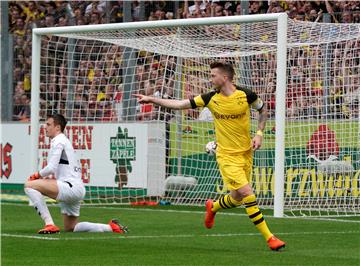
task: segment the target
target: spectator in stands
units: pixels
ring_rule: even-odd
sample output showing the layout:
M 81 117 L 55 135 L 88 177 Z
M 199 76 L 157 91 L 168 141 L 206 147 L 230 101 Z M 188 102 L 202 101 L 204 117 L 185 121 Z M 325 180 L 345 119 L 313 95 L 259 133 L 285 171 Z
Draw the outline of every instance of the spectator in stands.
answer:
M 43 95 L 45 91 L 45 97 L 42 98 L 46 99 L 45 98 L 49 101 L 56 101 L 58 98 L 57 88 L 56 84 L 52 83 L 47 85 L 47 86 L 43 83 L 40 84 L 40 89 L 41 95 Z
M 90 16 L 89 20 L 89 24 L 101 24 L 102 22 L 101 13 L 96 11 L 93 11 Z
M 84 121 L 83 117 L 84 117 L 81 110 L 79 109 L 74 109 L 73 111 L 71 120 L 74 122 L 82 122 Z
M 213 16 L 215 17 L 224 16 L 224 12 L 223 7 L 220 3 L 216 2 L 213 2 L 212 7 L 212 13 L 214 14 Z
M 123 22 L 123 1 L 112 1 L 112 8 L 110 12 L 110 23 L 118 23 Z
M 122 121 L 122 117 L 123 101 L 122 102 L 123 96 L 123 89 L 122 85 L 116 86 L 116 90 L 115 88 L 113 99 L 114 103 L 114 107 L 115 113 L 117 116 L 117 121 Z
M 268 6 L 267 13 L 274 13 L 273 10 L 275 8 L 278 6 L 278 2 L 275 0 L 270 0 Z
M 18 81 L 15 88 L 15 95 L 21 96 L 21 95 L 25 93 L 24 84 L 24 82 L 22 81 Z
M 30 95 L 31 86 L 30 73 L 25 73 L 24 78 L 24 83 L 23 81 L 24 87 L 24 89 L 25 93 L 26 93 Z
M 13 110 L 17 112 L 13 115 L 14 120 L 23 122 L 27 122 L 30 121 L 30 101 L 26 95 L 27 94 L 24 94 L 20 96 L 20 100 L 16 99 L 17 101 L 16 110 Z
M 360 23 L 360 10 L 359 10 L 354 13 L 353 14 L 353 23 Z
M 309 99 L 309 103 L 308 107 L 309 111 L 308 115 L 313 118 L 321 118 L 322 112 L 322 106 L 324 105 L 323 100 L 323 98 L 319 97 L 313 97 Z
M 45 18 L 45 27 L 53 27 L 55 26 L 54 21 L 54 16 L 52 15 L 47 15 Z
M 66 10 L 67 2 L 65 1 L 54 1 L 55 5 L 55 11 L 54 13 L 56 18 L 58 18 L 62 17 L 66 15 Z
M 157 9 L 154 14 L 155 18 L 158 20 L 164 20 L 165 18 L 165 12 L 160 9 Z
M 68 24 L 67 18 L 64 16 L 65 17 L 60 17 L 58 21 L 58 24 L 55 26 L 62 27 L 67 26 Z
M 85 15 L 89 15 L 95 12 L 98 13 L 104 13 L 105 11 L 106 5 L 106 1 L 91 1 L 91 3 L 87 6 L 86 7 L 85 11 Z
M 240 3 L 236 5 L 236 9 L 234 15 L 242 15 L 241 3 L 240 5 Z M 252 14 L 250 12 L 250 8 L 249 10 L 249 14 Z
M 169 20 L 174 19 L 174 13 L 172 12 L 166 12 L 165 17 L 168 21 Z
M 83 15 L 84 15 L 82 9 L 80 7 L 77 7 L 73 8 L 73 13 L 76 21 L 80 19 L 82 19 Z
M 15 94 L 13 97 L 13 120 L 18 120 L 19 114 L 21 111 L 21 95 L 19 95 Z
M 313 22 L 315 22 L 318 16 L 317 11 L 314 9 L 312 9 L 309 13 L 307 17 L 307 20 Z
M 226 16 L 232 16 L 234 15 L 233 12 L 232 6 L 234 5 L 230 2 L 226 2 L 223 9 L 223 15 Z
M 74 101 L 74 108 L 76 109 L 83 110 L 85 109 L 86 101 L 86 97 L 80 94 L 76 93 L 75 92 Z
M 76 25 L 85 25 L 86 24 L 84 19 L 80 18 L 76 20 Z
M 153 105 L 151 104 L 141 104 L 139 105 L 138 106 L 138 114 L 137 116 L 138 120 L 152 120 L 154 116 L 153 109 L 154 111 Z M 140 90 L 144 90 L 145 95 L 153 96 L 155 91 L 155 85 L 153 80 L 146 80 L 144 83 L 144 88 L 140 88 Z
M 344 23 L 352 23 L 353 20 L 352 13 L 348 11 L 346 11 L 342 13 L 341 18 L 341 22 Z
M 18 82 L 24 79 L 24 71 L 21 67 L 17 67 L 14 69 L 13 76 L 13 82 L 14 80 L 13 84 L 14 83 L 17 81 Z M 15 87 L 15 91 L 16 93 L 16 89 Z M 16 64 L 16 61 L 15 62 Z
M 14 31 L 13 31 L 15 35 L 20 36 L 24 37 L 23 36 L 25 35 L 27 24 L 25 24 L 24 20 L 21 18 L 17 18 L 16 20 L 16 24 L 14 26 Z
M 106 101 L 103 101 L 101 106 L 102 108 L 103 115 L 102 116 L 101 121 L 106 122 L 117 121 L 117 116 L 115 111 L 113 108 L 113 106 L 112 101 L 104 100 Z
M 56 15 L 56 7 L 55 3 L 51 1 L 47 2 L 44 1 L 45 11 L 45 13 L 47 16 L 51 16 L 55 17 Z
M 25 20 L 26 23 L 34 22 L 38 20 L 40 18 L 44 16 L 44 11 L 45 11 L 42 5 L 37 5 L 37 2 L 33 1 L 23 2 L 24 1 L 19 1 L 18 3 L 26 17 Z
M 13 32 L 16 27 L 16 25 L 17 19 L 21 19 L 20 10 L 19 6 L 15 4 L 10 3 L 9 6 L 9 20 L 10 32 Z
M 266 10 L 263 1 L 250 1 L 249 12 L 249 14 L 262 14 L 266 13 Z M 236 13 L 240 15 L 241 13 L 241 4 L 238 4 Z
M 86 115 L 88 115 L 93 111 L 95 111 L 97 99 L 97 97 L 96 93 L 89 93 L 89 95 L 87 105 L 87 110 L 88 114 Z
M 161 78 L 160 78 L 155 81 L 155 85 L 154 89 L 153 96 L 158 98 L 162 98 L 163 91 L 164 87 L 164 80 Z

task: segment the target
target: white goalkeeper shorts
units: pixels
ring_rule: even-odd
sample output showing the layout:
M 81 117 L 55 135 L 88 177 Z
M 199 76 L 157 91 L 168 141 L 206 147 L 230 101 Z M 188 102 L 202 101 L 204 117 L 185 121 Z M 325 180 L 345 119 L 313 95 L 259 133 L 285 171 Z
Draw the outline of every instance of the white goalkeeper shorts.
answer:
M 63 181 L 57 180 L 58 190 L 59 188 L 59 193 L 57 197 L 61 209 L 61 213 L 70 216 L 76 216 L 76 217 L 80 216 L 80 204 L 83 199 L 84 199 L 86 191 L 84 186 L 82 182 L 69 180 L 67 181 Z

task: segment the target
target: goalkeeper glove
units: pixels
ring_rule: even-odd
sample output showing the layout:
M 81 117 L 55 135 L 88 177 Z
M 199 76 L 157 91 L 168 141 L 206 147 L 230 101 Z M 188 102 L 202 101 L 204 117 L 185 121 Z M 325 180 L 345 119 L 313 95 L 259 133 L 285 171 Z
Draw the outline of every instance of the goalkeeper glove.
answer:
M 33 181 L 41 178 L 40 174 L 38 173 L 40 172 L 36 172 L 28 178 L 28 181 Z

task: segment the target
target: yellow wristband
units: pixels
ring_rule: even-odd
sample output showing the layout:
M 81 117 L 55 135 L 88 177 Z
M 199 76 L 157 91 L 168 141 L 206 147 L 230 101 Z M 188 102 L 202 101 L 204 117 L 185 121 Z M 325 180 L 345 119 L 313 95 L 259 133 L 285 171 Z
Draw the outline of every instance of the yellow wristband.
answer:
M 263 136 L 263 132 L 261 130 L 257 130 L 256 135 Z

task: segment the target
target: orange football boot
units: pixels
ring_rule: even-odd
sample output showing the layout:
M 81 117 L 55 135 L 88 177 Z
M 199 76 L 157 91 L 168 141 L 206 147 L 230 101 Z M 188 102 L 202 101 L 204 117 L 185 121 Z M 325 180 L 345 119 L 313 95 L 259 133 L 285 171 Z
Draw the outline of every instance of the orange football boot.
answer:
M 113 219 L 108 223 L 112 229 L 113 232 L 116 233 L 123 234 L 128 233 L 128 228 L 125 226 L 120 225 L 118 221 L 119 220 Z
M 38 234 L 51 234 L 58 233 L 60 232 L 60 228 L 55 225 L 51 224 L 46 225 L 43 229 L 42 229 L 38 231 Z
M 214 223 L 214 221 L 216 213 L 211 210 L 213 206 L 213 201 L 210 199 L 209 198 L 206 202 L 206 208 L 205 223 L 205 227 L 209 229 L 211 229 L 213 227 Z
M 280 249 L 285 247 L 286 243 L 279 239 L 274 236 L 272 236 L 267 242 L 268 245 L 270 249 L 276 251 L 280 250 Z

